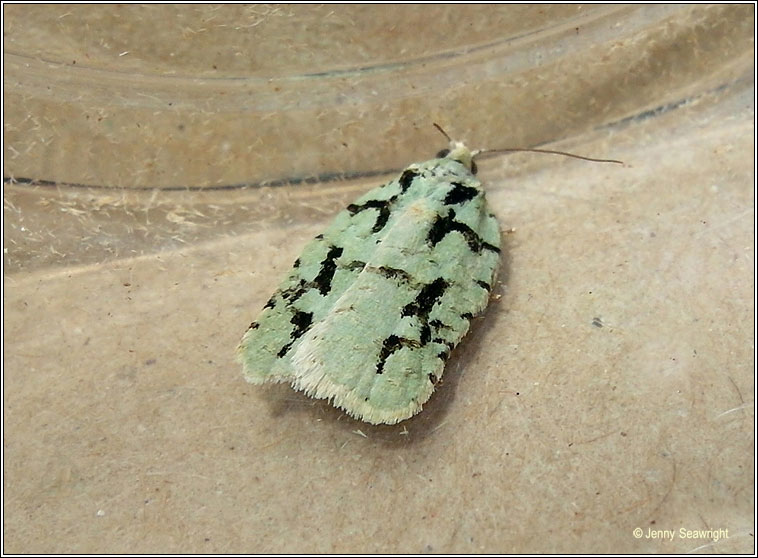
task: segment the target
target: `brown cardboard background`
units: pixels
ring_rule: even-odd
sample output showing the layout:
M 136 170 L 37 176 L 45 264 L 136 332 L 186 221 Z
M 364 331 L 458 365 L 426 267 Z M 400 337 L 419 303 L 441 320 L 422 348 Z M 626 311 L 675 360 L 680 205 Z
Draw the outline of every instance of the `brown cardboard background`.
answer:
M 444 382 L 420 416 L 392 427 L 369 427 L 283 386 L 258 388 L 245 384 L 234 360 L 235 343 L 306 242 L 345 204 L 383 178 L 308 186 L 196 192 L 100 190 L 5 183 L 4 406 L 4 551 L 11 552 L 747 552 L 753 551 L 754 217 L 752 45 L 732 32 L 716 49 L 686 39 L 688 22 L 694 36 L 746 18 L 741 8 L 682 8 L 636 47 L 648 49 L 648 75 L 634 65 L 627 88 L 655 82 L 661 103 L 630 107 L 634 89 L 614 105 L 616 80 L 570 93 L 576 107 L 592 93 L 603 121 L 583 130 L 554 121 L 556 137 L 571 137 L 551 147 L 626 161 L 626 168 L 544 156 L 499 156 L 479 163 L 492 208 L 506 228 L 503 282 L 488 310 L 448 364 Z M 396 120 L 394 129 L 407 131 L 407 162 L 427 157 L 440 146 L 434 132 Z M 39 128 L 11 129 L 5 126 L 6 169 L 19 140 Z M 681 78 L 670 58 L 697 59 L 703 74 Z M 478 122 L 465 137 L 473 146 L 491 142 L 487 122 Z M 681 537 L 679 529 L 729 531 L 717 541 Z M 174 152 L 160 167 L 178 180 L 187 170 L 173 168 Z M 676 531 L 673 540 L 650 538 L 648 529 Z M 522 128 L 543 117 L 523 114 Z M 391 140 L 377 133 L 381 153 Z M 546 96 L 563 94 L 545 82 Z M 6 98 L 6 114 L 21 108 Z M 624 66 L 611 49 L 612 67 Z M 676 42 L 665 34 L 679 25 Z M 608 117 L 625 109 L 628 119 Z

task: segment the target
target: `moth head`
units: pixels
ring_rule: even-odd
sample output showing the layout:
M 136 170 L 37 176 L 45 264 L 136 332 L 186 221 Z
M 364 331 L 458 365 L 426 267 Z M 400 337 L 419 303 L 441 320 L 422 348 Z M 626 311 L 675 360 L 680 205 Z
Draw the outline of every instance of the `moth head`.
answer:
M 480 151 L 472 151 L 462 142 L 451 139 L 449 135 L 438 125 L 435 122 L 434 126 L 445 135 L 449 142 L 449 148 L 441 151 L 437 155 L 438 158 L 448 158 L 459 162 L 471 171 L 472 175 L 477 173 L 477 167 L 474 158 Z
M 483 153 L 529 152 L 536 153 L 557 154 L 565 156 L 593 162 L 608 163 L 612 163 L 624 165 L 623 161 L 612 159 L 600 159 L 583 156 L 561 151 L 532 148 L 510 148 L 478 150 L 471 151 L 461 142 L 453 140 L 450 137 L 437 123 L 432 124 L 447 138 L 450 143 L 449 149 L 442 150 L 437 155 L 438 158 L 449 158 L 458 161 L 469 169 L 473 175 L 477 173 L 477 167 L 474 159 L 479 155 Z
M 459 162 L 469 169 L 474 175 L 478 171 L 474 160 L 475 155 L 479 152 L 470 150 L 467 146 L 461 142 L 457 141 L 451 141 L 449 151 L 446 157 Z

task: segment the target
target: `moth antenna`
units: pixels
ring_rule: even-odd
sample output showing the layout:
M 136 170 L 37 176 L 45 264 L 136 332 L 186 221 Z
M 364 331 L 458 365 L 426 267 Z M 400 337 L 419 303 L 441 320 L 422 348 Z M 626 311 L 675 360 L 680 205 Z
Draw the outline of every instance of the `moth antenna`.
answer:
M 517 152 L 528 152 L 548 154 L 556 154 L 592 162 L 607 163 L 611 163 L 624 165 L 623 161 L 611 159 L 602 159 L 583 156 L 561 151 L 531 148 L 503 148 L 505 149 L 478 150 L 472 153 L 472 157 L 484 153 L 494 153 Z
M 445 131 L 441 126 L 436 123 L 433 123 L 433 126 L 439 130 L 446 138 L 449 141 L 447 142 L 451 142 L 453 141 L 452 139 Z

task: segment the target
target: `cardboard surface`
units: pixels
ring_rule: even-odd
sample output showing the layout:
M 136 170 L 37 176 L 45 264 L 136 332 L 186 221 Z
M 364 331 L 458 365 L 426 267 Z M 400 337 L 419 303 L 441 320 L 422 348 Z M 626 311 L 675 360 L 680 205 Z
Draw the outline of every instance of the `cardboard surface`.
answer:
M 749 552 L 753 551 L 754 435 L 754 92 L 749 72 L 718 89 L 703 89 L 685 102 L 590 131 L 553 147 L 593 156 L 623 159 L 625 168 L 541 155 L 497 156 L 478 164 L 493 209 L 505 228 L 502 278 L 489 307 L 448 363 L 442 384 L 420 415 L 393 427 L 371 427 L 285 386 L 247 386 L 234 359 L 235 345 L 308 239 L 322 230 L 339 208 L 381 180 L 215 193 L 157 192 L 94 207 L 104 194 L 6 184 L 5 243 L 49 214 L 53 234 L 37 243 L 41 254 L 67 234 L 94 255 L 71 251 L 71 261 L 6 255 L 4 319 L 4 551 L 9 553 L 274 552 L 519 552 Z M 141 225 L 106 234 L 103 215 L 114 222 Z M 165 239 L 159 250 L 145 247 L 152 234 Z

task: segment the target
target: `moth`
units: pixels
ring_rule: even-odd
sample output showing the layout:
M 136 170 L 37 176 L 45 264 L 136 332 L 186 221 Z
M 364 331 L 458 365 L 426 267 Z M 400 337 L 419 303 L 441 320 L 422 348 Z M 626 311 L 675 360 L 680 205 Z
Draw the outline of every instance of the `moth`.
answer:
M 314 398 L 326 399 L 353 417 L 372 424 L 394 424 L 417 414 L 433 393 L 451 353 L 469 329 L 471 320 L 486 308 L 500 260 L 500 228 L 487 203 L 481 182 L 476 177 L 475 152 L 446 135 L 451 145 L 434 159 L 409 165 L 398 177 L 366 193 L 338 214 L 332 224 L 307 245 L 289 273 L 242 338 L 237 354 L 245 377 L 250 383 L 284 382 Z

